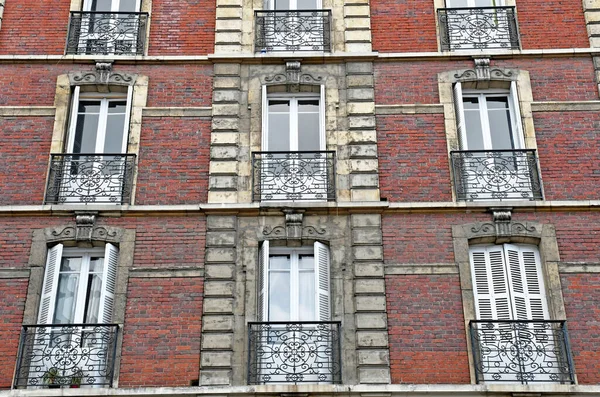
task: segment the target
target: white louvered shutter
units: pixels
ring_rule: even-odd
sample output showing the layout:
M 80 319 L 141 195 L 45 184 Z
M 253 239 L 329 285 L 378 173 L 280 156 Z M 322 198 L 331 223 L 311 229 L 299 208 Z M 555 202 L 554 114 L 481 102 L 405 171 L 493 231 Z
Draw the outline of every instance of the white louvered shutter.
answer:
M 318 321 L 330 321 L 331 317 L 330 298 L 330 254 L 329 249 L 325 244 L 318 242 L 314 242 L 315 266 L 316 304 L 316 317 Z
M 55 305 L 62 255 L 63 247 L 61 243 L 48 250 L 41 298 L 38 319 L 38 324 L 51 324 L 53 320 Z
M 516 82 L 512 81 L 510 87 L 510 99 L 512 103 L 513 111 L 513 115 L 512 126 L 514 130 L 514 141 L 515 149 L 520 149 L 524 148 L 524 138 L 522 122 L 517 89 Z
M 504 249 L 508 267 L 510 291 L 512 297 L 513 312 L 514 310 L 516 320 L 543 320 L 549 318 L 547 303 L 539 253 L 536 247 L 532 246 L 521 246 L 505 244 Z
M 460 82 L 454 83 L 453 90 L 454 104 L 456 117 L 457 133 L 459 144 L 461 150 L 466 150 L 467 148 L 466 130 L 465 121 L 464 105 L 463 102 L 462 87 Z
M 471 267 L 473 282 L 473 288 L 476 307 L 477 319 L 484 320 L 510 320 L 512 317 L 508 283 L 504 258 L 503 246 L 489 245 L 487 246 L 474 246 L 470 248 Z
M 269 261 L 269 241 L 264 241 L 259 252 L 257 277 L 258 283 L 257 312 L 257 317 L 259 322 L 268 321 L 268 303 L 269 279 L 268 275 Z
M 132 110 L 133 94 L 133 87 L 129 85 L 127 95 L 126 111 L 124 124 L 124 128 L 123 139 L 121 149 L 122 147 L 122 153 L 127 153 L 128 145 L 128 140 L 130 129 L 130 119 Z
M 113 245 L 107 242 L 105 250 L 104 265 L 100 300 L 99 317 L 99 322 L 105 324 L 111 323 L 114 306 L 117 270 L 119 254 L 118 249 Z

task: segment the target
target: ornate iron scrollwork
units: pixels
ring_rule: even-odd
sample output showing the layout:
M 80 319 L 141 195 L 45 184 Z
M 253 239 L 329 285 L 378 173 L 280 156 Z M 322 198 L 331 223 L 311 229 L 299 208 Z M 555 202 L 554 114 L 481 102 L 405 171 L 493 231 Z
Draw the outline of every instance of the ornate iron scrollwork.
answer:
M 545 320 L 517 321 L 478 320 L 470 322 L 470 332 L 473 349 L 476 377 L 478 383 L 487 381 L 500 382 L 519 382 L 525 384 L 536 382 L 574 383 L 574 374 L 572 360 L 568 342 L 566 325 L 566 321 L 549 321 Z
M 331 52 L 331 10 L 293 10 L 273 11 L 255 11 L 255 52 L 292 51 L 318 51 Z
M 129 154 L 52 154 L 45 203 L 50 204 L 79 203 L 105 203 L 126 204 L 130 201 L 133 184 L 133 174 L 135 162 L 135 155 Z
M 541 182 L 535 150 L 500 150 L 492 151 L 478 150 L 476 151 L 455 151 L 451 152 L 452 167 L 457 198 L 461 200 L 542 200 Z
M 253 201 L 260 201 L 335 200 L 335 151 L 320 151 L 318 152 L 256 152 L 252 154 L 253 176 Z
M 143 55 L 145 44 L 148 13 L 118 12 L 71 12 L 67 43 L 66 54 L 111 55 Z
M 285 383 L 341 383 L 341 373 L 340 322 L 300 322 L 290 323 L 276 322 L 268 323 L 249 323 L 249 349 L 248 384 Z
M 75 324 L 73 325 L 45 325 L 23 326 L 21 337 L 16 372 L 14 382 L 14 388 L 33 387 L 43 387 L 54 388 L 84 385 L 103 386 L 111 387 L 113 382 L 115 358 L 115 350 L 118 332 L 118 325 L 110 324 Z
M 515 13 L 515 7 L 480 7 L 476 8 L 448 8 L 438 9 L 438 17 L 441 35 L 441 46 L 443 51 L 483 49 L 519 49 L 519 38 Z

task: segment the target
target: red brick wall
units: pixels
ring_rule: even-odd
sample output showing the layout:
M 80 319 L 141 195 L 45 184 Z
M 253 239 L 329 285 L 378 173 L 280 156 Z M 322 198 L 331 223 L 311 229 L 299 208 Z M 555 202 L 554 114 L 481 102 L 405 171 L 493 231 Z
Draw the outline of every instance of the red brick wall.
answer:
M 46 177 L 48 169 L 52 128 L 54 121 L 54 117 L 0 117 L 0 158 L 4 159 L 0 176 L 0 205 L 42 204 Z
M 150 31 L 150 38 L 149 55 L 205 55 L 214 52 L 214 34 L 216 14 L 216 0 L 198 0 L 173 0 L 171 1 L 153 1 L 152 17 Z
M 437 51 L 437 39 L 433 1 L 413 0 L 372 0 L 370 5 L 373 49 L 380 52 L 410 52 Z
M 0 389 L 8 389 L 11 387 L 18 348 L 21 326 L 23 322 L 23 315 L 27 290 L 28 280 L 20 279 L 0 279 L 0 296 L 2 296 L 2 303 L 0 306 L 0 339 L 2 342 L 0 345 L 0 366 L 3 370 L 0 373 Z M 3 248 L 2 253 L 6 252 Z
M 203 283 L 201 278 L 130 278 L 128 291 L 121 366 L 119 383 L 119 387 L 162 386 L 189 386 L 192 380 L 198 379 L 199 370 Z
M 64 54 L 69 18 L 69 12 L 70 2 L 63 0 L 46 0 L 42 1 L 6 1 L 0 32 L 0 54 L 55 54 L 60 55 Z
M 180 118 L 164 117 L 148 117 L 144 119 L 140 144 L 136 198 L 136 204 L 142 205 L 157 204 L 193 204 L 207 201 L 210 132 L 211 124 L 210 120 L 192 117 Z
M 447 147 L 443 115 L 431 115 L 409 115 L 377 116 L 377 126 L 379 165 L 381 197 L 394 202 L 421 201 L 452 201 L 447 151 Z
M 556 0 L 550 1 L 524 0 L 516 0 L 517 16 L 523 49 L 558 48 L 589 48 L 589 44 L 581 0 Z
M 451 226 L 458 225 L 476 222 L 486 222 L 491 220 L 491 215 L 483 213 L 449 213 L 443 214 L 422 212 L 424 213 L 384 214 L 382 218 L 384 257 L 385 263 L 453 263 L 454 259 Z M 600 212 L 555 212 L 513 213 L 513 221 L 532 221 L 555 226 L 561 260 L 569 262 L 597 262 L 600 243 Z
M 436 18 L 433 1 L 411 0 L 371 0 L 371 21 L 372 27 L 373 49 L 380 52 L 434 52 L 438 50 L 438 39 L 436 31 Z M 523 49 L 559 48 L 588 48 L 589 45 L 581 0 L 556 0 L 540 2 L 536 0 L 518 0 L 516 8 L 519 28 Z
M 534 112 L 534 120 L 540 165 L 546 200 L 594 200 L 598 198 L 598 182 L 600 182 L 600 117 L 597 112 L 550 112 L 544 113 Z
M 115 72 L 129 72 L 148 76 L 149 80 L 148 95 L 148 107 L 182 106 L 189 107 L 210 106 L 212 102 L 212 84 L 213 66 L 206 64 L 184 65 L 173 65 L 167 64 L 135 66 L 117 64 L 112 67 Z M 53 106 L 55 97 L 57 76 L 68 72 L 89 71 L 95 70 L 93 65 L 61 64 L 57 65 L 33 64 L 3 64 L 0 76 L 0 106 Z
M 439 384 L 470 383 L 466 340 L 459 277 L 455 275 L 391 275 L 386 277 L 386 291 L 392 383 Z
M 600 384 L 600 352 L 598 348 L 600 344 L 600 326 L 598 322 L 600 315 L 600 293 L 598 289 L 600 282 L 600 274 L 561 274 L 561 280 L 567 318 L 567 323 L 577 379 L 579 384 Z

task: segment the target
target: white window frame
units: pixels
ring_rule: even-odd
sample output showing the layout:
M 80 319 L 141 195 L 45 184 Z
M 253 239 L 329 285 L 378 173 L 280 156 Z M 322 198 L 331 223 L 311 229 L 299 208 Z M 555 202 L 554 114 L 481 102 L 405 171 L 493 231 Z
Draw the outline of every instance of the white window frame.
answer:
M 471 150 L 468 146 L 466 126 L 465 121 L 464 97 L 477 97 L 479 100 L 479 108 L 481 123 L 481 132 L 485 150 L 496 150 L 492 146 L 490 127 L 486 98 L 491 97 L 504 97 L 508 98 L 509 113 L 511 121 L 510 126 L 514 145 L 513 149 L 525 149 L 525 143 L 517 90 L 516 82 L 512 81 L 508 90 L 498 89 L 477 90 L 469 89 L 462 89 L 462 82 L 456 82 L 453 87 L 454 93 L 455 110 L 457 114 L 457 126 L 459 142 L 461 150 Z
M 119 254 L 118 247 L 107 242 L 104 248 L 87 249 L 83 248 L 64 248 L 63 244 L 58 244 L 48 250 L 43 284 L 38 316 L 38 325 L 53 324 L 57 300 L 59 276 L 62 259 L 66 257 L 82 257 L 82 267 L 80 273 L 80 280 L 76 300 L 76 310 L 74 323 L 85 323 L 83 316 L 87 299 L 87 277 L 89 273 L 90 256 L 100 256 L 104 258 L 103 263 L 102 280 L 98 321 L 102 324 L 107 324 L 111 321 L 114 308 L 116 281 L 116 276 Z
M 121 2 L 126 2 L 129 0 L 112 0 L 111 4 L 111 8 L 110 12 L 119 12 Z M 91 7 L 93 0 L 85 0 L 83 6 L 83 11 L 91 11 Z M 134 12 L 139 12 L 141 5 L 141 0 L 135 0 L 136 4 L 136 11 Z
M 320 242 L 315 242 L 313 247 L 300 247 L 296 248 L 274 247 L 270 248 L 270 243 L 268 240 L 263 242 L 259 253 L 258 280 L 258 303 L 257 305 L 259 321 L 269 322 L 269 286 L 270 256 L 275 255 L 290 255 L 291 264 L 290 271 L 291 300 L 290 304 L 291 310 L 289 322 L 298 322 L 299 315 L 298 310 L 298 302 L 299 272 L 297 258 L 298 255 L 313 253 L 314 257 L 315 293 L 315 318 L 313 321 L 317 322 L 322 321 L 331 321 L 331 298 L 330 293 L 331 289 L 330 264 L 330 251 L 328 246 Z
M 69 129 L 65 153 L 73 153 L 78 117 L 79 102 L 87 99 L 94 100 L 100 100 L 101 104 L 95 149 L 95 154 L 102 154 L 105 142 L 107 131 L 108 105 L 109 101 L 118 100 L 126 100 L 126 110 L 124 124 L 123 138 L 121 144 L 121 154 L 127 153 L 127 147 L 129 135 L 133 88 L 134 87 L 128 86 L 127 94 L 115 93 L 81 92 L 81 86 L 75 86 L 73 91 Z
M 298 99 L 319 99 L 319 151 L 326 150 L 325 123 L 325 89 L 324 85 L 320 85 L 319 93 L 268 93 L 267 85 L 263 85 L 262 92 L 263 103 L 262 132 L 262 142 L 261 146 L 263 151 L 269 151 L 268 147 L 269 127 L 268 118 L 269 120 L 269 109 L 268 104 L 270 99 L 290 100 L 290 129 L 289 133 L 290 137 L 290 151 L 298 151 L 298 142 L 300 138 L 298 134 Z
M 490 7 L 490 6 L 480 6 L 476 4 L 478 0 L 467 0 L 468 5 L 467 6 L 467 7 L 472 8 L 486 7 Z M 504 6 L 504 1 L 502 0 L 493 0 L 491 1 L 496 2 L 496 4 L 491 6 L 492 7 L 499 7 Z M 457 8 L 457 6 L 453 6 L 452 4 L 452 0 L 445 0 L 447 9 L 448 8 Z

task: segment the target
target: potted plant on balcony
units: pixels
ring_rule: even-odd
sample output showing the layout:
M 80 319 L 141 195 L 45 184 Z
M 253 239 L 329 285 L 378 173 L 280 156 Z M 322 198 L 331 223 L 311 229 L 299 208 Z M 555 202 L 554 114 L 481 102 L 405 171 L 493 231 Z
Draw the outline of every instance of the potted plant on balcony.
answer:
M 83 372 L 78 368 L 71 377 L 70 388 L 79 388 L 81 384 L 83 376 Z
M 42 380 L 45 385 L 49 388 L 60 388 L 59 375 L 59 369 L 55 367 L 51 367 L 46 371 L 42 377 Z

